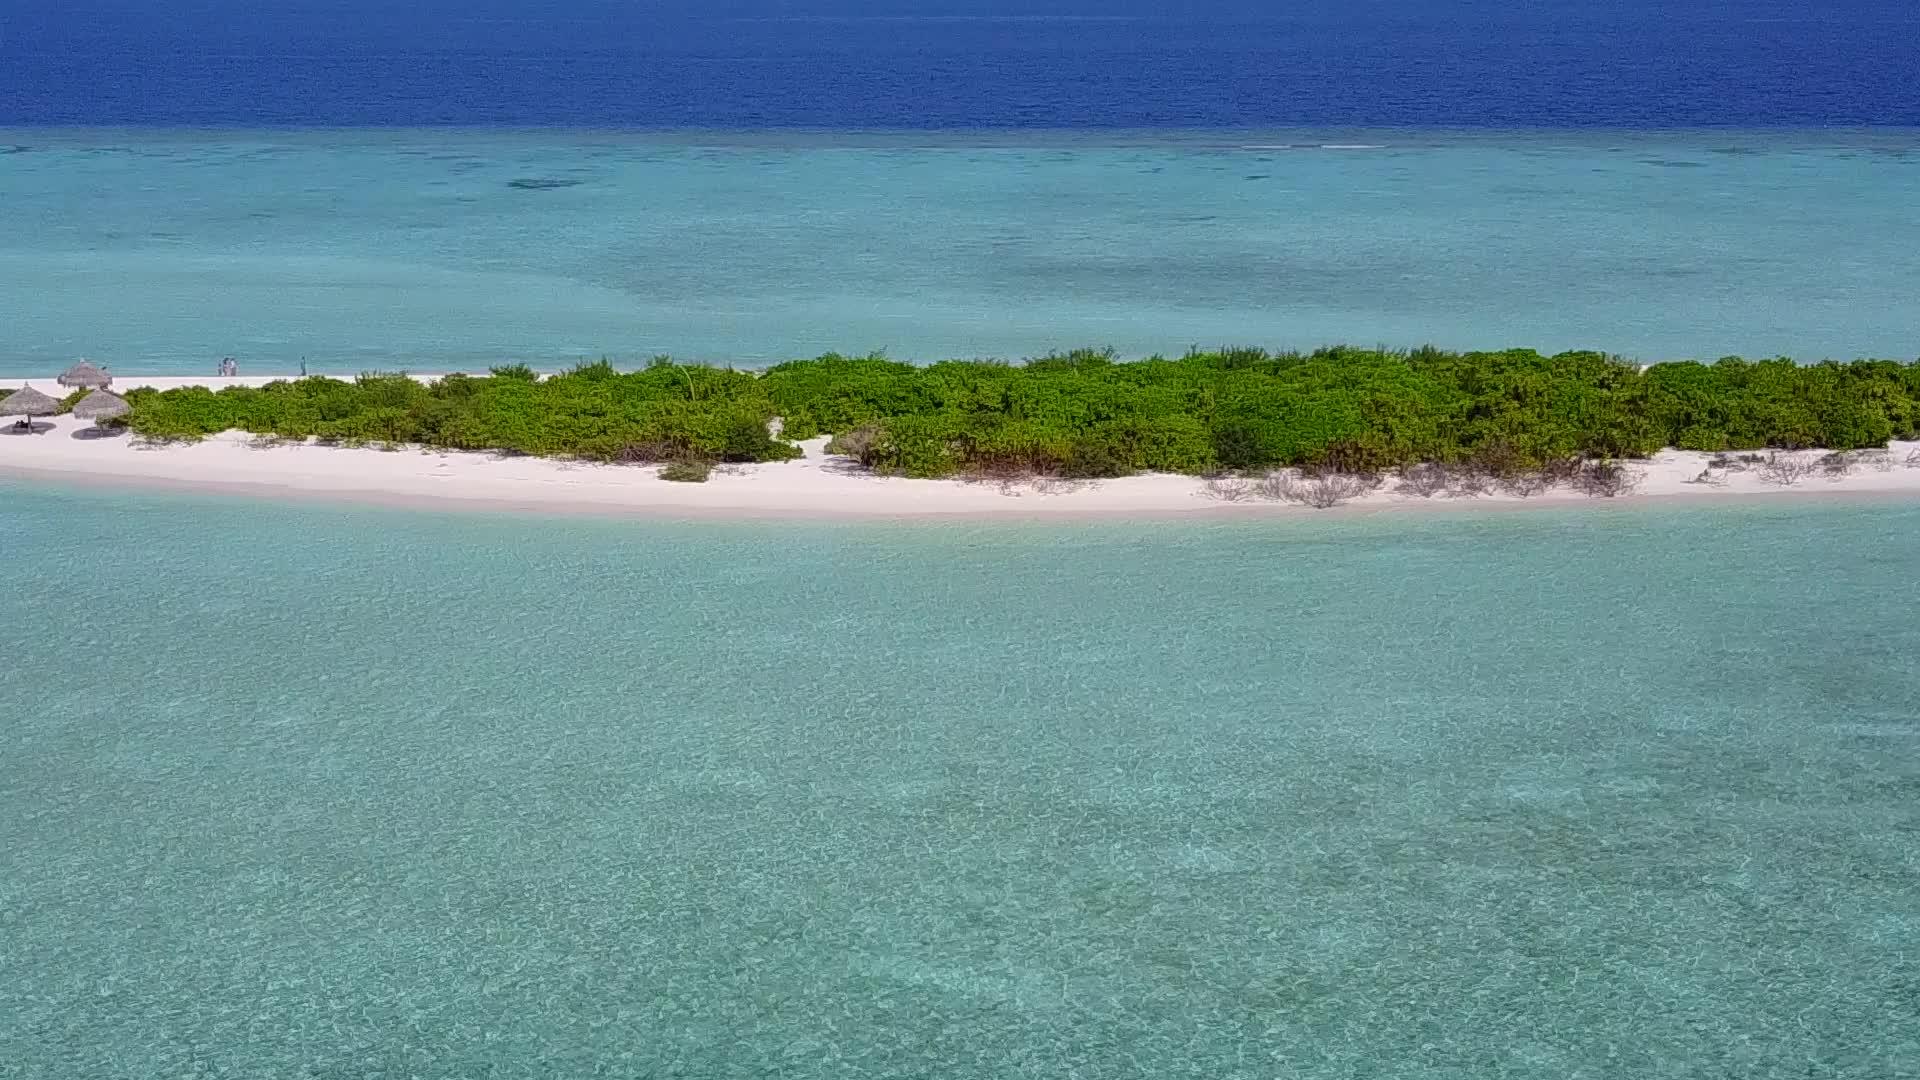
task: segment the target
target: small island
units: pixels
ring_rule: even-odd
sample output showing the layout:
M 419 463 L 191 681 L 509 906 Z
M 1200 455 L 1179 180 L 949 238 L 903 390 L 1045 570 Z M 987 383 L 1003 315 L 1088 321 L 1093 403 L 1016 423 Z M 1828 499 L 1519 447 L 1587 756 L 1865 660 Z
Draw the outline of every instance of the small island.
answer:
M 313 377 L 241 384 L 243 380 L 123 379 L 127 412 L 97 421 L 128 438 L 10 440 L 0 445 L 0 470 L 23 475 L 62 473 L 197 483 L 510 502 L 873 513 L 1007 508 L 1006 495 L 1065 496 L 1022 503 L 1121 512 L 1286 505 L 1320 507 L 1470 500 L 1529 501 L 1794 490 L 1920 491 L 1920 363 L 1874 360 L 1803 365 L 1786 359 L 1638 364 L 1601 353 L 1399 351 L 1339 347 L 1298 354 L 1234 348 L 1124 362 L 1104 350 L 1082 350 L 1015 363 L 961 360 L 921 366 L 880 357 L 829 355 L 754 371 L 660 360 L 626 373 L 602 360 L 543 378 L 526 365 L 496 367 L 487 376 L 368 373 L 351 380 Z M 661 493 L 718 477 L 731 496 Z M 411 471 L 394 463 L 401 450 L 435 462 Z

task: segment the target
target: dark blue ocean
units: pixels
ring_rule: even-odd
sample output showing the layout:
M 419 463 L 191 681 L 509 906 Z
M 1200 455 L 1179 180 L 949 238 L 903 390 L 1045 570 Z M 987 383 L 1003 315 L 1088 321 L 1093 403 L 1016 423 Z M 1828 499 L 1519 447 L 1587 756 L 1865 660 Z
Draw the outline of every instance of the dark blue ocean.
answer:
M 1920 348 L 1920 277 L 1919 5 L 1910 0 L 1537 0 L 1307 0 L 1291 3 L 1052 0 L 668 0 L 667 4 L 582 0 L 0 0 L 0 377 L 32 377 L 88 355 L 125 372 L 203 373 L 229 354 L 248 372 L 470 369 L 511 358 L 549 369 L 600 356 L 635 364 L 655 354 L 756 365 L 833 349 L 927 360 L 1109 346 L 1131 357 L 1217 344 L 1595 348 L 1650 360 L 1724 355 L 1911 356 Z
M 719 0 L 715 2 L 282 0 L 159 0 L 9 0 L 0 6 L 0 125 L 267 126 L 524 126 L 729 129 L 1315 127 L 1623 128 L 1920 126 L 1920 81 L 1914 78 L 1920 7 L 1909 0 L 1559 0 L 1309 0 L 1295 3 L 1038 0 Z

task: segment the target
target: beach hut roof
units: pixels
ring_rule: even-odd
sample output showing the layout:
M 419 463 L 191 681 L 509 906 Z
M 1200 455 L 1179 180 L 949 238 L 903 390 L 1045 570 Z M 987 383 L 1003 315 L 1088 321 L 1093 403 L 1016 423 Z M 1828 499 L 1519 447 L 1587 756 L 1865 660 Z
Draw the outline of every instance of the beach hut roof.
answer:
M 59 404 L 57 400 L 29 386 L 14 392 L 0 402 L 0 415 L 49 416 L 57 413 Z
M 111 385 L 112 377 L 90 361 L 82 359 L 55 379 L 59 385 L 71 388 L 105 389 Z
M 80 419 L 97 420 L 126 415 L 130 410 L 130 405 L 125 399 L 105 390 L 94 390 L 75 404 L 71 413 Z

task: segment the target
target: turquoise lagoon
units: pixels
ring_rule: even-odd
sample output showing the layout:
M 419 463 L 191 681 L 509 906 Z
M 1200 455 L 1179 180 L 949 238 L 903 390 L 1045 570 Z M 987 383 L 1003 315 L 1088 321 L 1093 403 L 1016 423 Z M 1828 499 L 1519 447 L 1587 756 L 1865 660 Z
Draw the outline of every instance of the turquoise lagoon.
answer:
M 549 367 L 600 354 L 635 363 L 653 355 L 758 364 L 834 349 L 919 358 L 1025 355 L 1092 344 L 1134 355 L 1234 342 L 1304 348 L 1327 343 L 1607 349 L 1647 360 L 1725 354 L 1909 358 L 1919 353 L 1920 134 L 1906 131 L 1460 134 L 1364 131 L 1010 135 L 510 132 L 445 130 L 215 131 L 17 129 L 0 133 L 0 292 L 8 303 L 0 376 L 42 375 L 80 354 L 127 372 L 200 375 L 231 354 L 247 373 L 392 367 L 439 371 L 521 359 Z
M 0 1075 L 28 1077 L 1251 1077 L 1896 1076 L 1920 1057 L 1920 508 L 1895 503 L 1143 525 L 686 523 L 427 514 L 0 485 L 0 699 Z

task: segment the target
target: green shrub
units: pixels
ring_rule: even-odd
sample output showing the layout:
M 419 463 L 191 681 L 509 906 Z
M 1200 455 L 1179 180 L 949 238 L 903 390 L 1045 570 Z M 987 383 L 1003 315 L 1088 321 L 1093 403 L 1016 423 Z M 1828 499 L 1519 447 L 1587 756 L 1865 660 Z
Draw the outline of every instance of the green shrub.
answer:
M 1846 450 L 1885 447 L 1893 434 L 1893 426 L 1883 411 L 1872 402 L 1852 398 L 1828 402 L 1821 411 L 1820 421 L 1821 431 L 1820 446 L 1833 450 Z
M 1515 477 L 1578 458 L 1633 459 L 1670 445 L 1711 452 L 1797 447 L 1862 448 L 1920 434 L 1920 365 L 1885 361 L 1801 365 L 1782 359 L 1660 364 L 1644 369 L 1602 353 L 1394 351 L 1340 347 L 1298 354 L 1239 347 L 1124 363 L 1107 350 L 1075 350 L 1020 364 L 950 361 L 919 367 L 876 355 L 792 361 L 758 373 L 658 359 L 640 371 L 621 372 L 602 360 L 539 381 L 525 364 L 501 367 L 484 377 L 450 376 L 429 387 L 398 374 L 369 373 L 349 382 L 315 376 L 255 388 L 132 390 L 130 428 L 149 439 L 195 439 L 224 430 L 338 442 L 397 444 L 640 463 L 777 461 L 800 454 L 791 441 L 832 433 L 829 448 L 881 473 L 922 477 L 1025 474 L 1106 477 L 1151 470 L 1191 474 L 1299 467 L 1373 475 L 1421 460 L 1470 466 L 1475 475 Z M 768 431 L 775 416 L 785 418 L 782 438 Z
M 954 436 L 957 425 L 948 416 L 899 416 L 878 425 L 861 462 L 879 473 L 921 478 L 938 478 L 954 475 L 971 464 Z
M 824 432 L 812 414 L 804 409 L 795 414 L 782 418 L 782 438 L 792 441 L 806 441 L 817 437 Z

